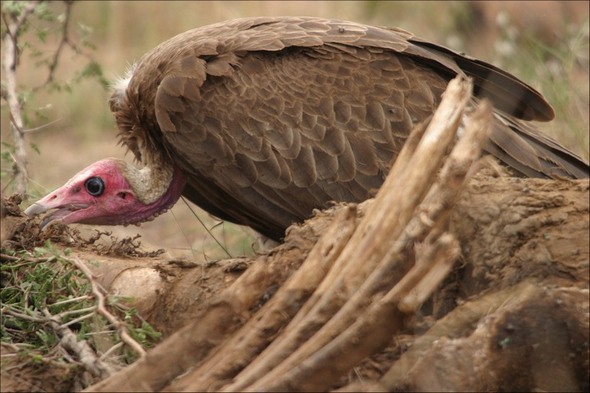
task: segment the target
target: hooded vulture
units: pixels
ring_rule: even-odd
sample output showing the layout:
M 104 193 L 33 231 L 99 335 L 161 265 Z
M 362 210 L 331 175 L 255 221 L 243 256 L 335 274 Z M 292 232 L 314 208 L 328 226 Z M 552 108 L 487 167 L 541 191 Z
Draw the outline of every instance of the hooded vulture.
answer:
M 109 225 L 137 223 L 151 219 L 171 207 L 181 194 L 208 212 L 224 220 L 248 226 L 273 239 L 281 239 L 288 225 L 309 218 L 313 209 L 327 207 L 331 201 L 363 202 L 379 188 L 412 128 L 434 112 L 449 81 L 459 73 L 474 80 L 474 106 L 482 96 L 491 100 L 495 108 L 493 131 L 485 150 L 521 176 L 549 178 L 555 177 L 588 178 L 589 164 L 536 130 L 528 121 L 550 121 L 555 113 L 539 92 L 501 69 L 418 38 L 401 29 L 370 26 L 347 21 L 307 17 L 256 17 L 228 21 L 194 29 L 173 37 L 150 51 L 114 87 L 110 103 L 123 143 L 135 154 L 138 167 L 116 159 L 104 159 L 85 168 L 61 187 L 26 209 L 29 216 L 55 209 L 41 225 L 54 221 Z

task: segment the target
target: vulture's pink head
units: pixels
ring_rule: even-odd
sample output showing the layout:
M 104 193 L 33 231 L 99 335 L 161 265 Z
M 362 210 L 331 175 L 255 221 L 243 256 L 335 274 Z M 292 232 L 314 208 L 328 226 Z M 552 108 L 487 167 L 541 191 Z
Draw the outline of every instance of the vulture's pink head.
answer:
M 104 159 L 93 164 L 78 173 L 64 185 L 41 199 L 26 209 L 25 214 L 32 216 L 51 210 L 57 209 L 43 219 L 41 226 L 44 227 L 52 221 L 60 221 L 65 224 L 78 223 L 101 225 L 124 225 L 144 222 L 151 219 L 169 209 L 180 197 L 184 184 L 181 173 L 177 170 L 157 181 L 166 183 L 160 192 L 154 193 L 153 182 L 153 174 L 150 169 L 139 170 L 119 159 Z

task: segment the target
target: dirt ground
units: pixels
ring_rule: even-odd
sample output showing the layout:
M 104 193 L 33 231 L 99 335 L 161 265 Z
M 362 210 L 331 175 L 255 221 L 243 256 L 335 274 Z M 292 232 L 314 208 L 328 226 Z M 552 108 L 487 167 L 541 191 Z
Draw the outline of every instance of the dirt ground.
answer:
M 390 378 L 397 390 L 457 388 L 495 390 L 503 388 L 588 391 L 588 202 L 589 182 L 475 178 L 464 193 L 450 224 L 462 247 L 462 257 L 437 291 L 416 314 L 407 317 L 401 330 L 392 336 L 389 345 L 366 358 L 332 384 L 331 389 L 372 390 L 381 385 L 370 385 Z M 48 238 L 59 247 L 71 248 L 71 254 L 84 260 L 100 261 L 92 267 L 99 282 L 113 292 L 133 296 L 142 315 L 168 338 L 184 326 L 207 316 L 212 306 L 237 279 L 254 264 L 272 265 L 271 260 L 280 260 L 282 271 L 266 289 L 266 293 L 235 322 L 236 329 L 251 319 L 282 283 L 299 268 L 320 236 L 327 229 L 342 205 L 320 213 L 304 225 L 290 228 L 285 243 L 268 253 L 250 258 L 236 258 L 198 264 L 167 257 L 157 250 L 145 251 L 138 246 L 140 239 L 113 239 L 105 235 L 88 238 L 74 229 L 56 225 L 40 234 L 37 221 L 24 219 L 14 198 L 3 202 L 2 237 L 4 250 L 41 246 Z M 60 391 L 77 389 L 88 384 L 74 367 L 48 367 L 40 364 L 2 374 L 2 391 Z M 481 379 L 481 368 L 491 368 L 496 375 Z M 411 369 L 403 371 L 412 357 L 421 357 Z M 498 385 L 498 376 L 514 378 L 504 385 Z M 371 200 L 357 209 L 361 218 Z M 3 356 L 11 351 L 3 347 Z M 11 365 L 3 361 L 3 370 Z

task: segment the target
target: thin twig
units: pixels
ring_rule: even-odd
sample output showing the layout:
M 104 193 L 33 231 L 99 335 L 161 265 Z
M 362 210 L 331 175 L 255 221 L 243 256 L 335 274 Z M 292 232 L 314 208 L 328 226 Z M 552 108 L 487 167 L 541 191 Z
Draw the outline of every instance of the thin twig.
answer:
M 111 366 L 101 360 L 90 346 L 86 340 L 79 340 L 74 332 L 68 328 L 68 325 L 96 315 L 93 313 L 84 315 L 83 317 L 73 320 L 65 324 L 61 324 L 64 316 L 84 312 L 94 311 L 96 306 L 78 310 L 67 311 L 57 315 L 52 315 L 46 306 L 42 311 L 25 310 L 26 313 L 18 311 L 15 307 L 6 304 L 2 309 L 2 314 L 10 316 L 40 324 L 48 325 L 60 339 L 59 346 L 63 356 L 67 357 L 74 363 L 79 363 L 89 372 L 96 377 L 101 378 L 105 378 L 112 374 L 114 370 Z M 77 301 L 86 297 L 77 297 Z M 42 360 L 47 362 L 47 356 Z M 76 359 L 72 359 L 70 355 L 73 355 Z M 68 302 L 62 302 L 63 305 Z
M 206 231 L 214 240 L 228 256 L 229 258 L 233 258 L 233 257 L 229 252 L 225 246 L 219 241 L 211 231 L 205 224 L 204 222 L 194 210 L 187 201 L 184 197 L 181 197 L 186 206 L 187 206 L 193 215 L 199 222 Z
M 107 358 L 111 354 L 115 351 L 119 349 L 120 347 L 124 345 L 123 341 L 118 343 L 110 347 L 105 353 L 100 356 L 100 359 L 103 360 Z
M 49 71 L 46 80 L 40 85 L 32 89 L 33 93 L 42 89 L 54 81 L 55 73 L 61 56 L 65 47 L 70 47 L 77 54 L 82 54 L 82 52 L 78 46 L 69 38 L 69 30 L 71 18 L 71 10 L 73 5 L 73 1 L 64 1 L 66 9 L 65 10 L 61 33 L 61 38 L 57 48 L 53 55 L 53 58 L 51 62 L 48 66 Z
M 71 320 L 66 323 L 59 325 L 62 327 L 67 327 L 78 323 L 87 319 L 89 319 L 95 316 L 94 312 L 89 314 L 87 314 L 75 319 Z
M 50 325 L 60 337 L 60 345 L 64 347 L 68 352 L 76 354 L 77 358 L 84 366 L 84 368 L 96 377 L 105 378 L 112 374 L 114 371 L 111 366 L 103 362 L 85 340 L 78 341 L 75 333 L 68 328 L 60 324 L 61 323 L 60 318 L 52 315 L 46 307 L 43 311 Z
M 29 128 L 22 131 L 25 133 L 32 133 L 40 131 L 62 120 L 61 118 L 60 118 L 41 125 L 37 127 L 31 128 Z
M 91 298 L 93 297 L 87 295 L 83 295 L 75 298 L 67 299 L 53 303 L 51 306 L 62 306 L 69 303 L 92 299 Z M 75 310 L 75 312 L 79 312 L 83 310 Z M 62 316 L 66 313 L 61 313 L 60 316 Z M 89 310 L 90 308 L 86 309 L 84 310 Z
M 91 271 L 81 259 L 77 258 L 73 259 L 65 258 L 64 259 L 73 264 L 87 277 L 91 284 L 93 293 L 96 297 L 98 303 L 97 308 L 97 312 L 105 317 L 117 330 L 122 341 L 130 347 L 141 357 L 145 356 L 145 351 L 142 346 L 129 335 L 125 323 L 120 321 L 117 317 L 112 314 L 106 309 L 105 302 L 104 290 L 100 287 Z
M 56 257 L 55 256 L 47 257 L 33 258 L 27 257 L 18 257 L 2 253 L 0 255 L 0 260 L 5 261 L 3 260 L 10 261 L 24 261 L 26 262 L 18 265 L 11 266 L 16 268 L 19 267 L 29 264 L 39 263 L 46 262 L 50 262 L 56 259 Z
M 96 306 L 90 306 L 92 307 L 87 307 L 82 309 L 78 309 L 66 311 L 65 311 L 55 315 L 59 317 L 59 318 L 63 318 L 67 316 L 78 314 L 91 312 L 95 310 L 96 310 Z M 55 307 L 55 304 L 50 305 Z
M 33 316 L 15 311 L 13 307 L 9 306 L 6 306 L 2 308 L 2 314 L 10 315 L 21 319 L 33 322 L 39 323 L 43 323 L 47 322 L 47 318 L 40 316 Z

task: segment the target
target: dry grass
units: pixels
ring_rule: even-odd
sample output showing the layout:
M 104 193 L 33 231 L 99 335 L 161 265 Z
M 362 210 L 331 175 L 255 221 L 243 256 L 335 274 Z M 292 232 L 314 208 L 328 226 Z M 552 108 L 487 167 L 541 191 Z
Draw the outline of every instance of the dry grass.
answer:
M 543 92 L 556 109 L 557 120 L 543 128 L 561 142 L 588 159 L 588 4 L 581 2 L 582 11 L 561 11 L 557 18 L 554 10 L 541 12 L 538 21 L 552 20 L 553 25 L 539 29 L 534 20 L 520 21 L 522 13 L 505 13 L 492 16 L 493 28 L 482 29 L 483 22 L 474 23 L 466 3 L 360 2 L 305 1 L 300 2 L 109 2 L 78 2 L 74 8 L 74 20 L 93 28 L 91 39 L 97 49 L 92 55 L 104 68 L 106 76 L 111 79 L 123 73 L 128 65 L 157 44 L 176 34 L 194 27 L 236 17 L 263 15 L 311 15 L 347 19 L 373 24 L 402 27 L 420 36 L 493 62 L 520 77 Z M 96 160 L 108 156 L 124 157 L 124 148 L 116 145 L 114 124 L 106 103 L 109 94 L 93 81 L 86 81 L 74 86 L 72 93 L 39 94 L 28 104 L 29 112 L 41 107 L 45 120 L 31 115 L 30 127 L 36 127 L 51 121 L 56 121 L 29 139 L 40 148 L 40 155 L 30 150 L 31 191 L 36 195 L 42 194 L 60 185 L 78 170 Z M 139 228 L 112 228 L 120 236 L 141 233 L 145 243 L 168 249 L 171 254 L 199 260 L 220 258 L 226 256 L 199 224 L 182 200 L 171 212 Z M 252 237 L 242 235 L 247 231 L 229 224 L 216 225 L 213 231 L 228 248 L 229 252 L 236 255 L 251 251 Z M 43 78 L 30 57 L 24 55 L 18 77 L 24 87 Z M 80 68 L 85 60 L 68 53 L 62 62 L 59 75 L 63 80 Z M 4 105 L 2 111 L 2 141 L 8 143 L 8 121 Z M 200 213 L 210 227 L 215 223 L 206 213 Z M 506 22 L 498 28 L 495 23 L 496 19 Z M 47 47 L 49 51 L 55 43 L 49 40 Z M 59 11 L 60 3 L 50 5 Z M 8 179 L 2 177 L 2 190 Z

